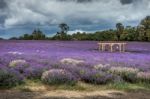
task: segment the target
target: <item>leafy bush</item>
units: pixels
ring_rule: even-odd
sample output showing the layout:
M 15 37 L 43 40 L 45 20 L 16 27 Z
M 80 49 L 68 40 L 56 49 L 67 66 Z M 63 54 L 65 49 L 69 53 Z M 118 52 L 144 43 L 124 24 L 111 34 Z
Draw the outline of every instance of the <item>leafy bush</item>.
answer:
M 12 69 L 11 70 L 4 68 L 6 69 L 0 69 L 0 87 L 9 87 L 7 88 L 12 87 L 18 85 L 22 83 L 23 83 L 24 78 L 22 77 L 24 76 L 22 76 L 16 71 Z
M 42 74 L 42 78 L 41 78 L 44 83 L 52 85 L 50 84 L 65 84 L 74 85 L 77 81 L 77 79 L 69 72 L 65 70 L 61 69 L 52 69 L 48 71 L 47 71 Z
M 10 62 L 9 65 L 11 67 L 15 67 L 19 65 L 23 65 L 26 66 L 27 62 L 24 60 L 14 60 Z
M 102 65 L 104 64 L 97 64 L 99 65 L 95 65 L 94 68 L 94 69 L 103 71 L 107 71 L 110 67 L 110 65 L 108 64 Z
M 25 72 L 23 73 L 26 78 L 31 79 L 40 79 L 42 75 L 43 72 L 46 71 L 46 68 L 42 67 L 34 66 L 27 68 L 23 71 Z
M 9 63 L 9 67 L 13 68 L 20 72 L 21 73 L 23 73 L 25 69 L 29 67 L 29 64 L 24 60 L 14 60 Z
M 118 76 L 122 77 L 122 79 L 128 82 L 132 82 L 130 83 L 136 82 L 137 74 L 139 71 L 139 69 L 126 67 L 111 67 L 109 71 L 110 72 L 116 75 L 120 75 Z
M 106 73 L 101 71 L 88 69 L 85 70 L 85 69 L 81 70 L 80 69 L 80 74 L 81 80 L 87 82 L 87 83 L 100 84 L 105 84 L 109 82 L 111 82 L 115 80 L 113 75 L 111 74 Z
M 139 72 L 137 75 L 137 80 L 141 82 L 146 82 L 150 83 L 150 72 Z

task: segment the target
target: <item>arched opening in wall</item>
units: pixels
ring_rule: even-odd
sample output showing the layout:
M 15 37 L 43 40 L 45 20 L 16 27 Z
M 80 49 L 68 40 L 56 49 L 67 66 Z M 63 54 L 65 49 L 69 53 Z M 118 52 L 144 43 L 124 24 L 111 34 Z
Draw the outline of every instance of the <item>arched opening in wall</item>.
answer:
M 106 44 L 105 47 L 105 51 L 110 51 L 111 47 L 109 44 Z
M 119 44 L 114 44 L 112 48 L 114 49 L 112 50 L 116 52 L 120 51 L 120 48 Z

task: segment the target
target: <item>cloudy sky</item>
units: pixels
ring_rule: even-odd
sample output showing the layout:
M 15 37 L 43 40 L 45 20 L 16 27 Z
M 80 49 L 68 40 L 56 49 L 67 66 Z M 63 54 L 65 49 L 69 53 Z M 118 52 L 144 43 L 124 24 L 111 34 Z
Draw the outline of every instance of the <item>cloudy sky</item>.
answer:
M 34 28 L 39 28 L 43 31 L 49 36 L 52 35 L 58 31 L 59 31 L 58 26 L 58 24 L 63 22 L 67 23 L 70 27 L 70 32 L 68 33 L 73 33 L 73 31 L 84 31 L 91 32 L 99 30 L 103 30 L 113 28 L 115 28 L 115 24 L 118 22 L 122 22 L 124 25 L 128 25 L 135 26 L 139 24 L 140 20 L 144 18 L 145 16 L 150 15 L 150 0 L 0 0 L 0 37 L 7 38 L 14 36 L 19 36 L 25 33 L 30 33 L 32 32 Z

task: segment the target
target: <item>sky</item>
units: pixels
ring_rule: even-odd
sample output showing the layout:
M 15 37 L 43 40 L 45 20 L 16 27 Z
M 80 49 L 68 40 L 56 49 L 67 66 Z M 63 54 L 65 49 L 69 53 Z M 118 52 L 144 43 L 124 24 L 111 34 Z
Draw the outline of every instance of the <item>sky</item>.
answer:
M 36 28 L 38 28 L 42 30 L 47 36 L 51 36 L 54 35 L 58 30 L 59 32 L 58 24 L 62 23 L 66 23 L 69 25 L 70 29 L 69 33 L 71 34 L 75 32 L 81 31 L 82 32 L 93 32 L 102 30 L 111 29 L 115 28 L 115 24 L 119 22 L 121 22 L 126 26 L 130 25 L 131 26 L 136 26 L 140 23 L 140 19 L 141 20 L 147 16 L 150 15 L 150 0 L 0 0 L 0 37 L 5 38 L 14 37 L 12 36 L 17 36 L 17 37 L 26 33 L 32 33 L 32 31 Z

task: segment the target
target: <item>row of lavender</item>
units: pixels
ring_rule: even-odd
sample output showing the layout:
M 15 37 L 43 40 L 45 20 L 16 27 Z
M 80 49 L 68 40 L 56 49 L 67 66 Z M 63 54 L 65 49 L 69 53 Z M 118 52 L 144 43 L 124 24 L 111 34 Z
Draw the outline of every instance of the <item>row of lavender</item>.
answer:
M 21 42 L 15 41 L 12 42 L 8 41 L 2 41 L 0 44 L 1 45 L 0 52 L 1 50 L 0 57 L 0 86 L 11 86 L 16 85 L 22 83 L 26 79 L 41 79 L 44 83 L 53 84 L 58 84 L 63 83 L 70 84 L 74 84 L 79 81 L 82 81 L 95 84 L 104 84 L 112 82 L 117 82 L 124 81 L 133 83 L 139 81 L 146 82 L 150 82 L 150 44 L 148 43 L 129 43 L 126 53 L 115 53 L 101 52 L 97 51 L 97 47 L 96 42 L 88 42 L 90 41 L 82 42 L 63 42 L 57 41 L 53 42 L 45 41 L 19 41 Z

